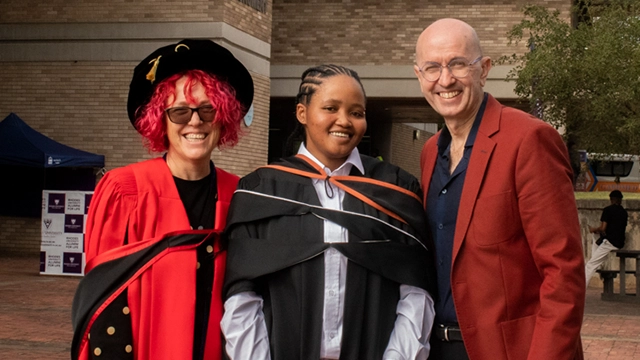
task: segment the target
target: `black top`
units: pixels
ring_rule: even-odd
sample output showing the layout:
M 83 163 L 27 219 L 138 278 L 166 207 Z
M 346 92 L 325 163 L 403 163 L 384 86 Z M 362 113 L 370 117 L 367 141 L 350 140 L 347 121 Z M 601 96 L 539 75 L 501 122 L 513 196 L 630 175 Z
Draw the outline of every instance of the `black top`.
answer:
M 187 214 L 192 229 L 213 229 L 215 224 L 215 205 L 217 198 L 217 193 L 215 169 L 211 164 L 211 173 L 203 179 L 191 181 L 174 177 L 175 184 Z M 194 341 L 193 360 L 199 360 L 203 358 L 211 298 L 214 274 L 213 239 L 204 242 L 197 250 L 198 266 L 198 271 L 196 275 L 196 304 L 194 334 Z
M 211 229 L 214 227 L 215 199 L 215 195 L 212 196 L 216 191 L 212 184 L 213 172 L 204 178 L 199 180 L 191 181 L 173 177 L 179 194 L 186 211 L 191 226 L 193 230 L 202 229 Z
M 626 210 L 620 205 L 616 204 L 612 204 L 604 208 L 600 220 L 607 223 L 604 237 L 614 246 L 618 248 L 624 247 L 625 239 L 625 232 L 627 224 L 628 215 Z
M 449 173 L 451 136 L 446 126 L 442 131 L 438 140 L 438 155 L 428 191 L 426 208 L 428 221 L 435 247 L 438 295 L 435 299 L 436 322 L 440 324 L 448 324 L 457 323 L 457 318 L 451 290 L 450 278 L 452 262 L 453 245 L 458 212 L 467 169 L 477 133 L 487 102 L 487 94 L 485 94 L 483 102 L 477 114 L 465 144 L 463 157 L 456 167 L 453 173 Z

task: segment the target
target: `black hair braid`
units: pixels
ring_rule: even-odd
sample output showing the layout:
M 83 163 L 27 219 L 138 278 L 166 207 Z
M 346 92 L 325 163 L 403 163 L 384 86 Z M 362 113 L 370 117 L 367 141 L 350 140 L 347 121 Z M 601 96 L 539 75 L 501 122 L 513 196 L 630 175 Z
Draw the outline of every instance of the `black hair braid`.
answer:
M 298 93 L 296 97 L 296 103 L 308 105 L 312 97 L 315 92 L 323 82 L 323 79 L 338 75 L 346 75 L 356 80 L 361 87 L 364 95 L 364 88 L 358 75 L 355 71 L 340 65 L 330 64 L 324 64 L 314 67 L 312 67 L 304 71 L 301 77 L 301 82 Z

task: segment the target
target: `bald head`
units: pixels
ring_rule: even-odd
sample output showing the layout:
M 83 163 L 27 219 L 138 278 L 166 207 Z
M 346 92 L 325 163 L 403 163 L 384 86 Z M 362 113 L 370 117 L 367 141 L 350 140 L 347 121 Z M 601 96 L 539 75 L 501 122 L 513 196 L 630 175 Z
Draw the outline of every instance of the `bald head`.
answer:
M 479 39 L 475 30 L 470 25 L 463 21 L 451 18 L 446 18 L 435 21 L 424 30 L 419 37 L 416 46 L 416 63 L 426 60 L 421 58 L 421 54 L 429 47 L 436 46 L 443 48 L 452 47 L 463 48 L 470 53 L 481 54 L 482 52 Z
M 484 89 L 491 66 L 491 59 L 483 55 L 478 37 L 474 29 L 466 23 L 456 19 L 447 18 L 436 21 L 426 28 L 420 36 L 416 45 L 416 62 L 414 66 L 414 72 L 420 83 L 421 90 L 426 99 L 436 112 L 442 115 L 450 130 L 462 124 L 472 124 L 484 98 Z

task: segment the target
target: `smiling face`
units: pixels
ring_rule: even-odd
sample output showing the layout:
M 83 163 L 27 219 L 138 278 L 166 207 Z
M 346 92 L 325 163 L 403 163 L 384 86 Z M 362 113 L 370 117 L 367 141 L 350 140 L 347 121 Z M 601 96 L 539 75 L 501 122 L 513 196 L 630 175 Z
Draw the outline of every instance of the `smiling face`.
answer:
M 167 155 L 167 159 L 168 163 L 187 166 L 198 165 L 207 166 L 213 149 L 218 145 L 220 130 L 215 120 L 212 122 L 202 122 L 197 112 L 193 112 L 190 121 L 186 124 L 176 124 L 170 121 L 165 113 L 165 120 L 169 145 Z M 166 104 L 166 108 L 177 107 L 189 107 L 193 108 L 205 105 L 212 105 L 205 93 L 205 89 L 201 83 L 196 82 L 189 88 L 186 77 L 182 77 L 176 83 L 176 87 L 175 94 L 168 98 Z M 185 96 L 185 86 L 187 86 L 187 93 L 191 96 Z
M 467 24 L 461 21 L 452 19 L 444 19 L 436 22 L 430 26 L 421 34 L 416 47 L 416 63 L 414 71 L 419 80 L 422 92 L 429 103 L 447 121 L 465 122 L 473 120 L 482 102 L 487 75 L 491 67 L 491 60 L 487 56 L 470 67 L 469 75 L 458 79 L 452 76 L 446 65 L 453 61 L 461 61 L 469 63 L 481 56 L 480 45 L 474 30 Z M 438 63 L 443 66 L 442 73 L 438 81 L 427 81 L 420 73 L 420 68 L 428 62 Z
M 308 104 L 297 104 L 296 114 L 299 122 L 305 127 L 306 135 L 306 147 L 315 157 L 332 170 L 336 169 L 343 164 L 353 150 L 359 143 L 366 131 L 367 127 L 365 112 L 365 96 L 359 83 L 353 78 L 347 75 L 337 75 L 324 78 L 311 98 Z

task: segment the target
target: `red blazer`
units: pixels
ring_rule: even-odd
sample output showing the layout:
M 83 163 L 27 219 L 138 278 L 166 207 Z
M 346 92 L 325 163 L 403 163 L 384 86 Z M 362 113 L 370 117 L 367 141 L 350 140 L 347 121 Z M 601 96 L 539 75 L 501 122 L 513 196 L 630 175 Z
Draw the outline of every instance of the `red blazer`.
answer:
M 161 157 L 109 171 L 101 180 L 97 187 L 90 204 L 85 241 L 87 272 L 100 264 L 146 246 L 166 234 L 190 229 L 189 220 L 166 162 Z M 195 248 L 181 251 L 173 251 L 148 269 L 127 286 L 133 334 L 133 350 L 136 359 L 186 359 L 192 357 L 194 318 L 196 267 L 197 260 Z M 213 291 L 205 352 L 205 359 L 220 359 L 222 354 L 220 323 L 223 311 L 223 306 L 221 294 L 226 262 L 226 251 L 221 250 L 217 241 L 214 245 L 214 276 Z M 216 168 L 218 199 L 216 203 L 215 231 L 220 232 L 224 229 L 231 198 L 239 180 L 237 176 Z M 84 337 L 80 347 L 81 360 L 89 355 L 88 342 Z M 128 245 L 124 245 L 125 233 Z
M 528 359 L 582 359 L 580 336 L 585 296 L 584 265 L 578 217 L 572 183 L 572 173 L 566 147 L 556 130 L 544 122 L 516 109 L 504 107 L 490 95 L 472 151 L 461 196 L 453 245 L 451 278 L 452 294 L 466 349 L 471 360 Z M 425 202 L 437 155 L 438 134 L 427 141 L 421 155 L 422 180 Z

